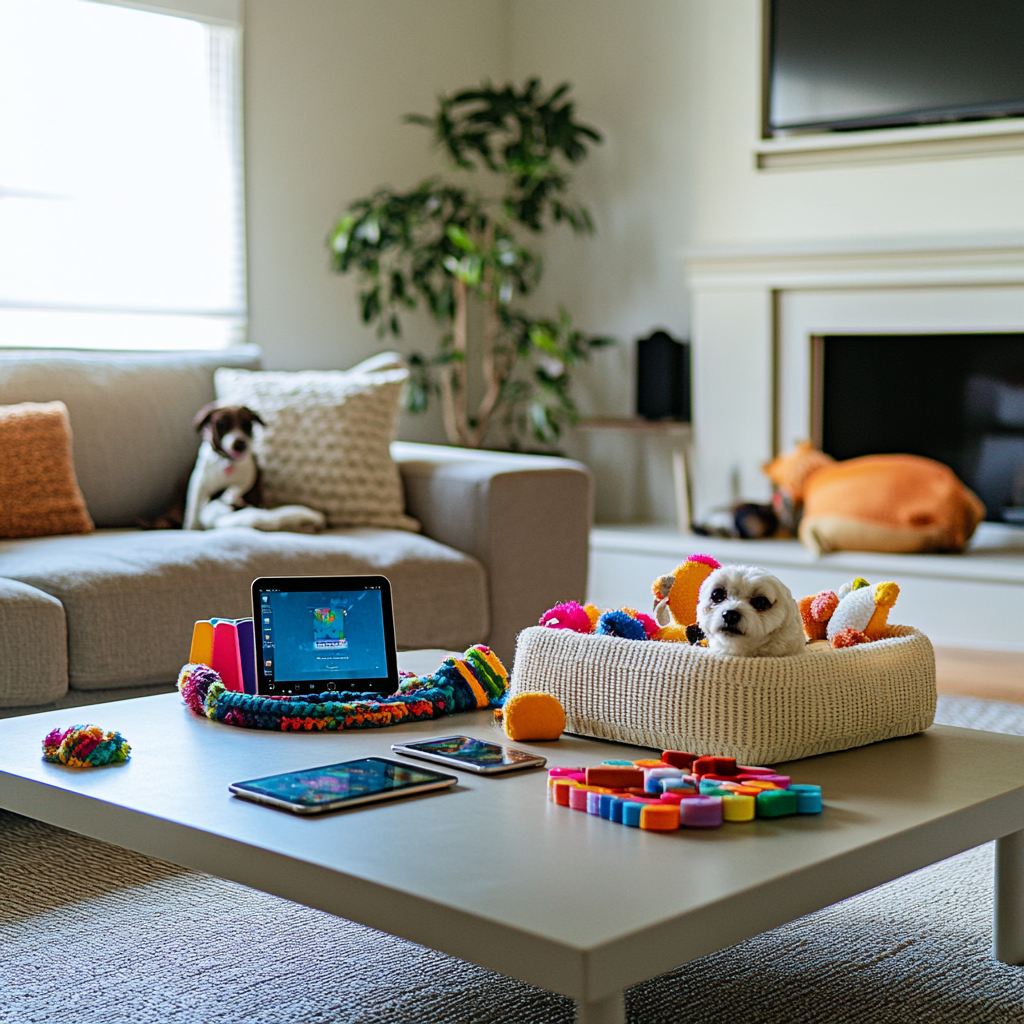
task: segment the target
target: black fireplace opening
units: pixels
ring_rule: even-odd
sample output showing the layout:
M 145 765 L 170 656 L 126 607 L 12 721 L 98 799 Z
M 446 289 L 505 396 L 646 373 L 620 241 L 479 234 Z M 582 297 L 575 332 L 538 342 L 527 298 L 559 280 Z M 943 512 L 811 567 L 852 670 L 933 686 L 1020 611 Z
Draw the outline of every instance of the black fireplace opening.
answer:
M 1024 524 L 1024 333 L 992 334 L 886 335 L 831 335 L 813 339 L 813 434 L 824 451 L 839 460 L 874 454 L 904 453 L 925 456 L 947 464 L 983 500 L 988 520 Z

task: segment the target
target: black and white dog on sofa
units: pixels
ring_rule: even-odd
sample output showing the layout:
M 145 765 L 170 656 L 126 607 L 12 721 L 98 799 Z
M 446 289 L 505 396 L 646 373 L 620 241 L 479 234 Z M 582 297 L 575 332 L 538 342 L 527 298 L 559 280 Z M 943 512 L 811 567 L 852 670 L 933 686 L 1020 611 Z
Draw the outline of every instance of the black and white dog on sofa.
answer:
M 200 409 L 193 422 L 194 428 L 202 434 L 203 439 L 188 486 L 183 526 L 186 531 L 245 526 L 266 531 L 317 532 L 327 526 L 324 514 L 302 505 L 287 505 L 272 509 L 263 508 L 260 484 L 260 471 L 253 449 L 254 425 L 265 425 L 258 413 L 247 407 L 212 402 Z

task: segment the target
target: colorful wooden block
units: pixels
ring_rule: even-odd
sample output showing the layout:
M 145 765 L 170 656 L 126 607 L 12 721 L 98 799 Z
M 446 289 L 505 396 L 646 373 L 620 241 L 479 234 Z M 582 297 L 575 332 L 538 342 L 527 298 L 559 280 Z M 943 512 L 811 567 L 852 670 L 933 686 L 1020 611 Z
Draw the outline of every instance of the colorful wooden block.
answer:
M 211 668 L 219 674 L 226 689 L 230 691 L 244 692 L 244 678 L 241 663 L 237 625 L 232 621 L 221 620 L 216 622 L 213 628 L 213 647 Z
M 646 791 L 650 793 L 660 793 L 662 791 L 661 780 L 671 778 L 682 778 L 682 773 L 681 769 L 670 767 L 656 768 L 645 769 L 643 773 L 644 777 L 643 783 Z
M 628 827 L 639 828 L 641 815 L 644 808 L 644 804 L 633 800 L 623 801 L 622 810 L 622 823 Z
M 609 813 L 609 820 L 615 823 L 623 824 L 623 807 L 626 801 L 621 798 L 613 796 L 611 799 Z
M 611 794 L 600 794 L 599 801 L 599 812 L 601 817 L 611 821 L 613 801 L 621 799 Z
M 588 796 L 590 791 L 585 787 L 581 786 L 577 786 L 569 791 L 569 800 L 568 805 L 572 810 L 587 811 L 587 804 Z
M 560 779 L 555 781 L 553 788 L 553 799 L 556 804 L 568 807 L 570 804 L 570 791 L 578 787 L 578 783 L 573 780 L 564 780 Z
M 631 766 L 600 766 L 586 768 L 585 782 L 589 785 L 595 785 L 613 788 L 643 787 L 645 782 L 645 775 L 644 770 Z
M 722 813 L 723 821 L 740 822 L 754 820 L 756 811 L 756 801 L 753 795 L 740 794 L 733 791 L 723 790 L 722 801 Z
M 760 792 L 756 798 L 756 811 L 757 817 L 766 818 L 780 817 L 795 814 L 797 810 L 797 801 L 796 794 L 784 789 L 773 789 Z
M 697 755 L 691 754 L 686 752 L 669 750 L 662 753 L 662 760 L 669 765 L 688 772 L 690 771 L 695 760 L 697 760 Z
M 214 630 L 213 624 L 208 620 L 199 620 L 194 625 L 189 660 L 190 664 L 201 664 L 210 667 L 212 662 Z
M 678 805 L 660 802 L 656 804 L 650 804 L 642 807 L 640 815 L 639 825 L 641 829 L 653 831 L 676 831 L 680 826 L 680 811 Z
M 796 794 L 796 810 L 798 814 L 808 814 L 821 813 L 823 808 L 821 790 L 820 786 L 808 784 L 791 784 L 787 791 Z
M 723 822 L 721 797 L 699 796 L 689 799 L 683 800 L 680 805 L 681 826 L 691 828 L 712 828 L 720 826 Z
M 659 759 L 641 759 L 631 763 L 636 767 L 641 768 L 672 767 L 665 762 Z

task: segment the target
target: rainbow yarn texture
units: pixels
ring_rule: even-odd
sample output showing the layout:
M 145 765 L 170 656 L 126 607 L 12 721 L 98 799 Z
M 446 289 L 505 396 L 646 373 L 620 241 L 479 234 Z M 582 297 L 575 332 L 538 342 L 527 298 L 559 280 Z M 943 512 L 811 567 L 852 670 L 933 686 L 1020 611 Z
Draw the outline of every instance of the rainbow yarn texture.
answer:
M 228 689 L 219 674 L 207 665 L 191 663 L 182 668 L 178 681 L 178 688 L 186 704 L 195 714 L 230 725 L 279 731 L 335 731 L 386 727 L 409 721 L 440 718 L 446 715 L 502 705 L 509 685 L 507 671 L 494 653 L 483 644 L 468 649 L 461 658 L 447 658 L 432 675 L 418 677 L 405 673 L 397 693 L 388 697 L 360 692 L 337 692 L 289 697 L 266 697 Z
M 88 768 L 125 763 L 130 757 L 130 746 L 119 732 L 105 732 L 95 725 L 76 725 L 65 730 L 54 729 L 43 739 L 43 757 L 46 761 L 77 768 Z

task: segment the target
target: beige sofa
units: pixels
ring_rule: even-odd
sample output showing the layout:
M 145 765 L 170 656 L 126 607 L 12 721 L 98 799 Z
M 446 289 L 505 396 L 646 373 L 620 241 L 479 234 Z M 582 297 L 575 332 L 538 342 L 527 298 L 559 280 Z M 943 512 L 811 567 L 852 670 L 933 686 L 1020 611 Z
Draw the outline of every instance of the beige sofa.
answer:
M 164 512 L 194 462 L 199 440 L 189 425 L 194 412 L 213 397 L 212 371 L 219 364 L 258 368 L 259 350 L 249 347 L 218 353 L 142 354 L 0 351 L 0 404 L 61 399 L 68 407 L 73 430 L 75 472 L 98 531 L 90 535 L 0 540 L 0 708 L 21 708 L 82 703 L 169 685 L 187 658 L 193 621 L 214 616 L 240 617 L 250 613 L 249 584 L 259 575 L 382 573 L 392 579 L 398 646 L 460 648 L 485 641 L 511 665 L 515 635 L 555 602 L 584 596 L 592 483 L 587 469 L 574 461 L 395 442 L 391 450 L 402 472 L 408 512 L 422 523 L 422 534 L 380 529 L 340 529 L 313 536 L 237 529 L 204 532 L 139 530 L 134 524 Z

